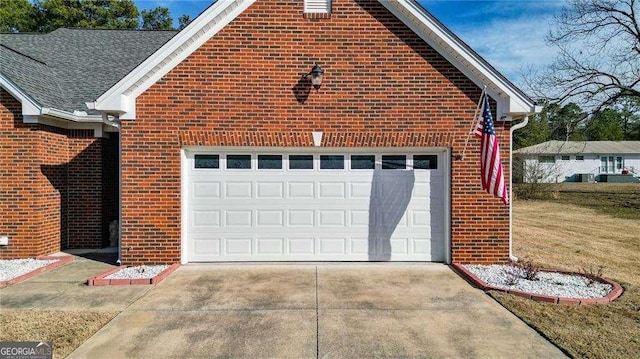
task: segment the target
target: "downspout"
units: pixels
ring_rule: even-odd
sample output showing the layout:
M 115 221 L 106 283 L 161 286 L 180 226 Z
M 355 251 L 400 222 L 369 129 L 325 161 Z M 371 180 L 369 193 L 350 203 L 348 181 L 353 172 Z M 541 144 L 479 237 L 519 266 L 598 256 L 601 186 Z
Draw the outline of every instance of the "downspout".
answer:
M 510 148 L 509 152 L 510 158 L 509 165 L 510 163 L 510 177 L 509 196 L 510 200 L 509 211 L 509 259 L 514 262 L 519 261 L 517 257 L 513 255 L 513 135 L 514 131 L 520 129 L 524 127 L 528 124 L 529 118 L 527 114 L 523 121 L 511 127 L 510 132 Z

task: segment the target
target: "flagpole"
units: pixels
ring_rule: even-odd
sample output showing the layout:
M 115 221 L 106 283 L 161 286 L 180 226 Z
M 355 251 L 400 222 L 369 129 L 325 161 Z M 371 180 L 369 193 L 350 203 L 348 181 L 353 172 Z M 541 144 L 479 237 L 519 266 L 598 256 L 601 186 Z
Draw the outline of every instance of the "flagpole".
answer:
M 457 161 L 458 160 L 463 160 L 465 155 L 467 146 L 468 146 L 469 139 L 471 135 L 474 131 L 475 126 L 476 126 L 480 108 L 486 91 L 487 87 L 485 84 L 481 93 L 480 98 L 477 104 L 477 106 L 472 119 L 472 123 L 469 131 L 466 138 L 462 153 L 456 156 Z

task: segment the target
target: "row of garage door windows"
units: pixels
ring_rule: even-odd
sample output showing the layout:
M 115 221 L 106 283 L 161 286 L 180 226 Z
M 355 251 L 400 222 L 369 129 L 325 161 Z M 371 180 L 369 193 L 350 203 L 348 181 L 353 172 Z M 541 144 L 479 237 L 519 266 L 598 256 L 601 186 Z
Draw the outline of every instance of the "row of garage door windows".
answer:
M 381 169 L 410 169 L 432 170 L 437 169 L 437 155 L 411 155 L 412 164 L 408 164 L 408 155 L 381 155 Z M 307 170 L 314 169 L 314 155 L 288 155 L 288 169 L 293 170 Z M 226 169 L 252 169 L 252 155 L 247 155 L 230 154 L 225 155 Z M 220 155 L 216 154 L 200 154 L 194 156 L 194 167 L 197 169 L 220 169 Z M 345 168 L 345 155 L 319 155 L 320 170 L 340 170 Z M 375 169 L 375 155 L 350 155 L 350 168 L 354 170 L 371 170 Z M 257 169 L 283 169 L 283 155 L 268 155 L 257 155 Z

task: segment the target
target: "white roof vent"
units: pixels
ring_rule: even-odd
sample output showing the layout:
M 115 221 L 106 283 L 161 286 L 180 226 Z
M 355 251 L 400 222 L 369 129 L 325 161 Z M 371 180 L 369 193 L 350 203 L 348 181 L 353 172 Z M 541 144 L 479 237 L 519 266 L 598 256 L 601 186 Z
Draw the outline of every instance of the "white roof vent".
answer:
M 331 0 L 304 0 L 304 12 L 306 13 L 327 14 L 331 14 Z

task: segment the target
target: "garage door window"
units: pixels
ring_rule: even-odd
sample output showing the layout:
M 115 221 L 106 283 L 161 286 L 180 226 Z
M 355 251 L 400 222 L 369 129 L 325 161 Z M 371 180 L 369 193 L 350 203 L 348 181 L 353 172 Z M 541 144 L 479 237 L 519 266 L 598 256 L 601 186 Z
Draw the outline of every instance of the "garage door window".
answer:
M 371 170 L 375 168 L 375 155 L 351 155 L 351 169 Z
M 433 170 L 437 169 L 437 155 L 414 155 L 413 159 L 414 159 L 413 165 L 414 169 L 420 169 Z
M 382 158 L 382 169 L 406 169 L 406 156 L 404 155 L 383 155 Z
M 313 169 L 313 155 L 289 155 L 289 170 L 298 170 Z
M 344 169 L 344 156 L 342 155 L 321 155 L 320 158 L 320 169 Z
M 226 168 L 229 169 L 251 169 L 251 155 L 227 155 L 227 159 Z
M 282 169 L 282 156 L 280 155 L 258 155 L 258 169 Z
M 194 162 L 195 168 L 198 169 L 218 169 L 219 167 L 219 155 L 195 155 Z

